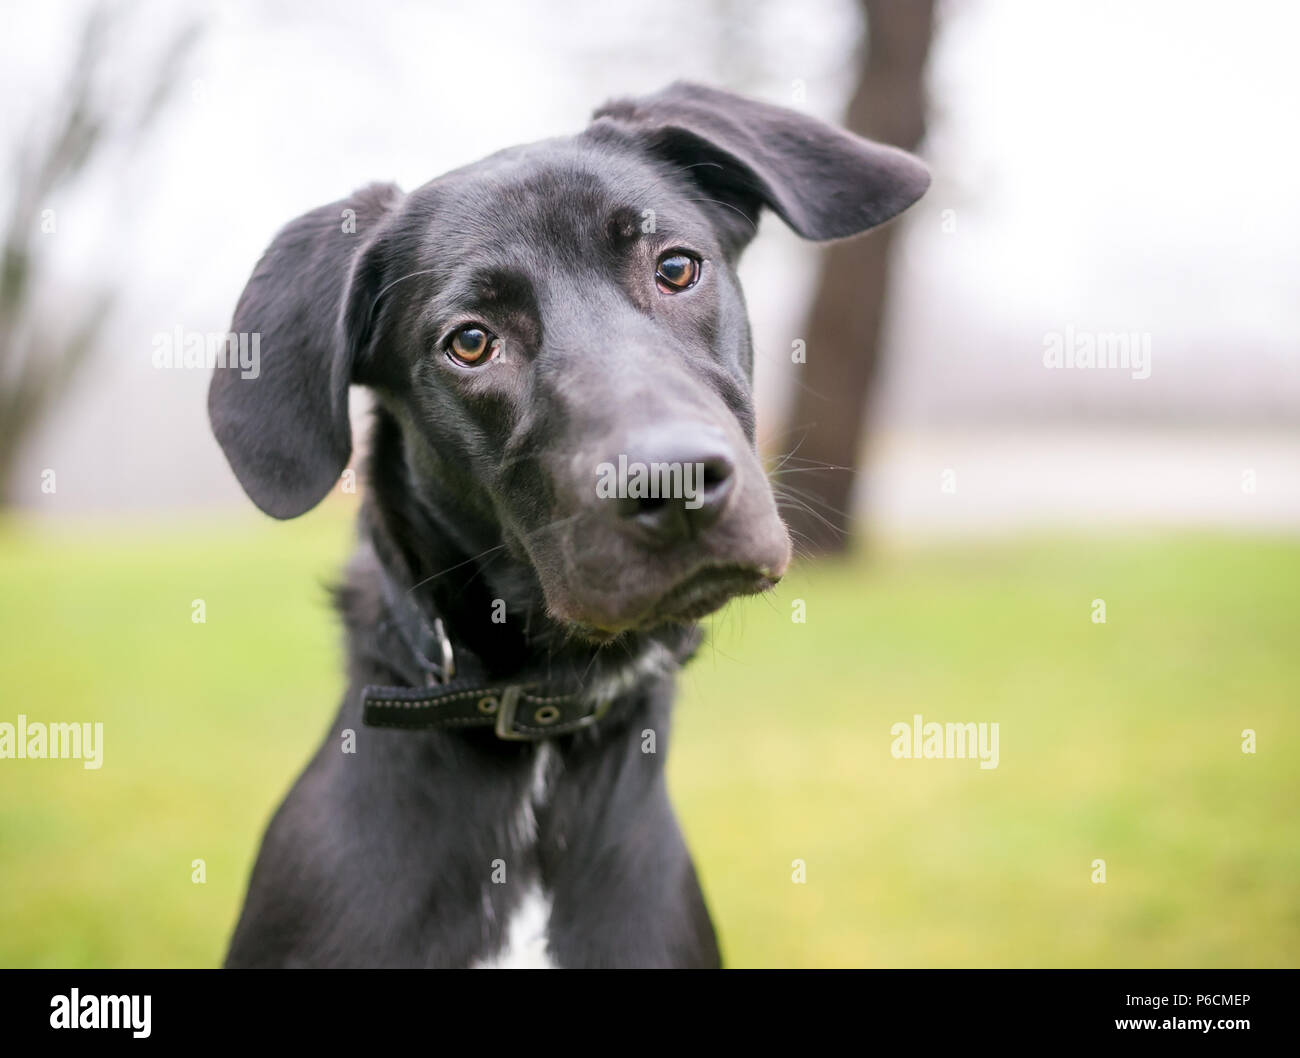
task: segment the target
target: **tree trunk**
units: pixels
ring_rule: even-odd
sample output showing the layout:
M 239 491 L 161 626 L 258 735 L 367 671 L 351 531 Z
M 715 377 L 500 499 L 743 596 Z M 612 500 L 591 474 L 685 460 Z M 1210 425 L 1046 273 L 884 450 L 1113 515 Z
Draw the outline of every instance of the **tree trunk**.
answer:
M 799 385 L 791 414 L 787 447 L 795 452 L 783 469 L 800 470 L 788 487 L 798 490 L 786 505 L 786 517 L 801 551 L 814 554 L 846 550 L 850 541 L 850 512 L 857 460 L 865 437 L 868 398 L 876 376 L 895 225 L 888 225 L 872 234 L 832 245 L 823 255 L 815 296 L 804 330 L 807 362 L 796 367 Z M 923 137 L 925 117 L 924 70 L 932 32 L 934 0 L 861 0 L 867 20 L 867 41 L 861 75 L 848 107 L 844 124 L 857 134 L 907 149 L 914 149 Z

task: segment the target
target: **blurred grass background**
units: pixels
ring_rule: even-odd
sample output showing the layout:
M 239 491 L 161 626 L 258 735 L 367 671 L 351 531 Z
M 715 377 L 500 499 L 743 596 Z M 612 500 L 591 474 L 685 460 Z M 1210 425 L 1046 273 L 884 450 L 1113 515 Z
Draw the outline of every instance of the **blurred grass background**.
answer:
M 1300 752 L 1300 540 L 1257 536 L 1133 533 L 905 546 L 875 541 L 870 558 L 797 569 L 771 598 L 736 603 L 713 621 L 711 640 L 683 676 L 670 765 L 671 786 L 731 966 L 1271 966 L 1300 964 Z M 104 721 L 104 768 L 90 772 L 78 762 L 0 760 L 0 966 L 208 966 L 220 962 L 264 823 L 324 733 L 342 689 L 340 636 L 325 594 L 351 543 L 349 514 L 336 505 L 290 525 L 256 522 L 57 526 L 21 521 L 0 524 L 0 720 Z M 998 721 L 1001 766 L 982 771 L 974 761 L 893 760 L 889 727 L 920 712 L 927 721 Z M 1258 731 L 1258 754 L 1241 753 L 1242 729 Z M 1092 599 L 1106 599 L 1108 623 L 1092 624 Z M 1108 883 L 1091 884 L 1091 862 L 1106 860 Z M 206 860 L 207 884 L 191 884 L 193 859 Z M 191 622 L 191 601 L 205 599 L 207 623 Z M 807 623 L 791 622 L 793 600 L 806 600 Z M 791 882 L 793 860 L 806 861 L 807 883 Z

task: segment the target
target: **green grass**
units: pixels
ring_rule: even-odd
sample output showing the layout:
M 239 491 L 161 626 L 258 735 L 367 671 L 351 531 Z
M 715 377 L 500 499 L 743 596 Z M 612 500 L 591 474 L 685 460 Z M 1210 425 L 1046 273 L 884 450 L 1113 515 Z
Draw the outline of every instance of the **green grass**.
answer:
M 875 548 L 870 559 L 799 569 L 772 598 L 735 604 L 714 622 L 712 639 L 683 677 L 670 764 L 671 787 L 731 965 L 856 966 L 1264 966 L 1300 964 L 1300 540 L 1169 534 Z M 0 761 L 0 965 L 211 965 L 219 962 L 263 824 L 326 728 L 342 689 L 340 642 L 323 587 L 337 575 L 352 529 L 337 509 L 292 522 L 47 528 L 19 521 L 0 529 L 0 720 L 104 721 L 105 765 L 95 772 L 73 761 Z M 1000 767 L 983 771 L 971 760 L 894 760 L 889 727 L 918 713 L 927 720 L 999 722 Z M 1258 754 L 1241 753 L 1242 729 L 1258 731 Z M 1091 600 L 1106 600 L 1107 624 L 1091 623 Z M 191 883 L 191 860 L 206 860 L 207 884 Z M 1106 860 L 1107 884 L 1090 882 L 1092 860 Z M 192 599 L 206 601 L 206 624 L 191 621 Z M 807 623 L 790 620 L 794 599 L 806 600 Z M 792 883 L 793 860 L 806 863 L 806 883 Z

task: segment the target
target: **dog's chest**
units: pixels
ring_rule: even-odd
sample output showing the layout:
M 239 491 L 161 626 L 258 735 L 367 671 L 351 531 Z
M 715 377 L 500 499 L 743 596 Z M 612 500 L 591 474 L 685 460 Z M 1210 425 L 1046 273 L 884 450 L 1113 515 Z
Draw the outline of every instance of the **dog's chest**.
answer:
M 524 890 L 522 897 L 512 910 L 506 923 L 504 941 L 499 950 L 489 957 L 477 961 L 473 968 L 488 969 L 547 969 L 559 967 L 550 954 L 548 933 L 551 910 L 551 900 L 539 883 L 534 883 Z
M 552 900 L 535 868 L 535 849 L 538 835 L 537 812 L 546 802 L 559 761 L 550 743 L 540 743 L 534 756 L 531 777 L 509 828 L 513 864 L 506 860 L 497 865 L 482 894 L 482 905 L 486 926 L 493 926 L 504 905 L 505 919 L 497 943 L 489 945 L 491 950 L 474 961 L 471 968 L 545 969 L 558 967 L 549 949 L 549 932 Z

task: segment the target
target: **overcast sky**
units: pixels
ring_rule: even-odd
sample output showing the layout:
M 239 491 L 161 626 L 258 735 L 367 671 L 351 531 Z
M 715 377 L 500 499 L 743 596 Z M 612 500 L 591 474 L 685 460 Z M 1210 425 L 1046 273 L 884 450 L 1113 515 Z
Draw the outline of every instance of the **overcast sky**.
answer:
M 935 171 L 933 192 L 906 220 L 896 275 L 888 368 L 880 395 L 881 429 L 912 430 L 1008 421 L 1045 425 L 1123 417 L 1135 422 L 1294 427 L 1300 419 L 1300 137 L 1300 72 L 1293 58 L 1300 8 L 1290 3 L 960 1 L 947 4 L 931 67 L 932 133 L 921 151 Z M 204 5 L 206 36 L 150 142 L 129 156 L 111 155 L 84 186 L 51 202 L 59 221 L 50 249 L 55 305 L 111 283 L 121 294 L 101 357 L 27 453 L 22 494 L 39 502 L 38 470 L 53 465 L 89 508 L 231 502 L 240 495 L 206 429 L 204 375 L 152 368 L 152 335 L 165 330 L 225 331 L 237 296 L 261 250 L 284 221 L 376 178 L 410 187 L 506 145 L 577 130 L 603 98 L 651 90 L 679 76 L 705 80 L 833 118 L 843 109 L 859 18 L 849 0 L 789 3 L 525 4 L 521 2 L 240 3 Z M 812 251 L 770 219 L 742 269 L 754 314 L 761 405 L 772 433 L 789 389 L 788 353 L 811 281 Z M 14 7 L 0 41 L 0 88 L 6 97 L 5 153 L 54 96 L 83 4 Z M 1043 336 L 1066 328 L 1147 335 L 1152 377 L 1043 370 Z M 185 4 L 142 5 L 115 66 L 125 77 L 140 64 L 174 61 L 158 51 Z M 744 30 L 720 31 L 704 12 L 740 12 Z

